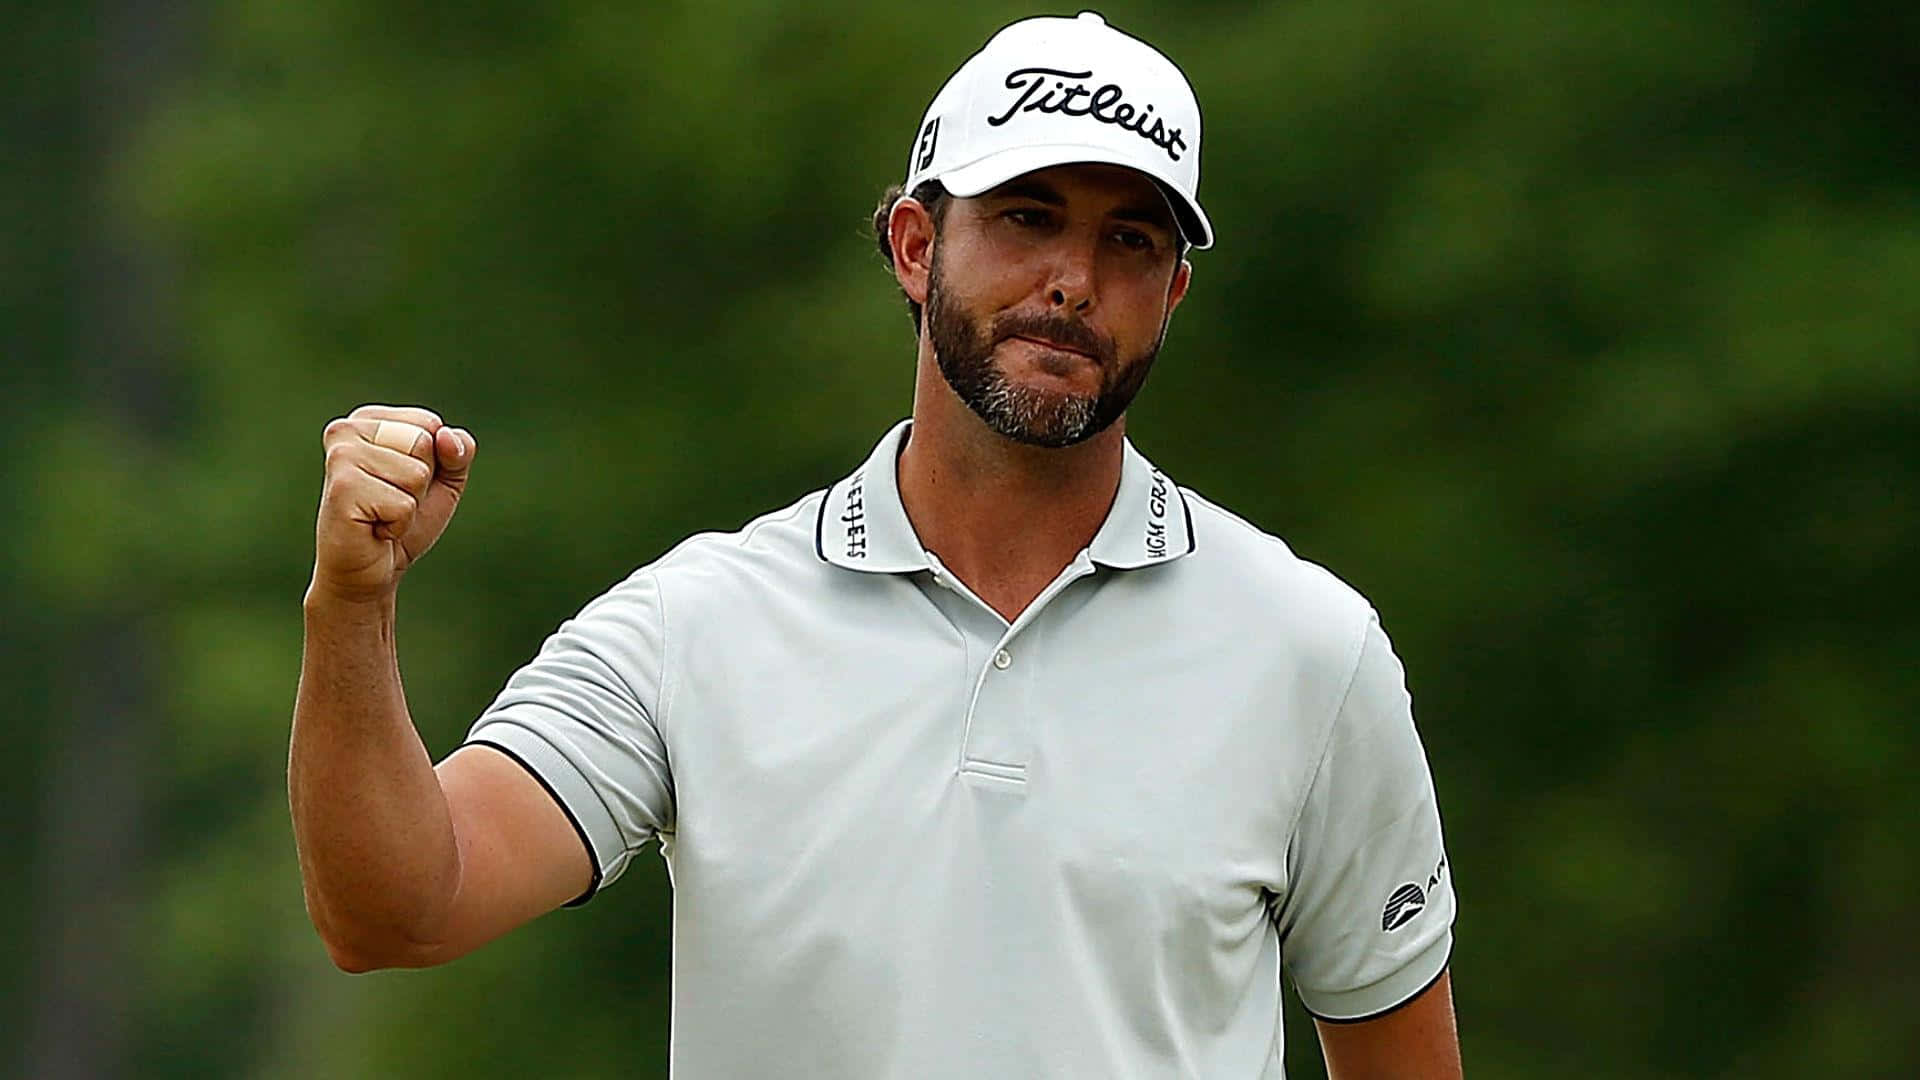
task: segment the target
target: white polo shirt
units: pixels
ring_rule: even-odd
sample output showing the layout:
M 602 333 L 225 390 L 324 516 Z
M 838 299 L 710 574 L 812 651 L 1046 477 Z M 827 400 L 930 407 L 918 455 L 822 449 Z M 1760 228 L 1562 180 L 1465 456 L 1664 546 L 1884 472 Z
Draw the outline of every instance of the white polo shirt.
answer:
M 1432 984 L 1449 960 L 1454 903 L 1434 794 L 1397 659 L 1365 599 L 1270 536 L 1172 483 L 1129 445 L 1116 501 L 1094 541 L 1010 626 L 920 546 L 897 494 L 896 463 L 904 421 L 848 479 L 733 533 L 697 535 L 604 594 L 559 629 L 478 720 L 470 738 L 513 755 L 548 787 L 581 831 L 603 885 L 657 836 L 674 882 L 672 1068 L 688 1078 L 1281 1077 L 1280 963 L 1286 962 L 1308 1009 L 1328 1019 L 1361 1019 L 1396 1007 Z

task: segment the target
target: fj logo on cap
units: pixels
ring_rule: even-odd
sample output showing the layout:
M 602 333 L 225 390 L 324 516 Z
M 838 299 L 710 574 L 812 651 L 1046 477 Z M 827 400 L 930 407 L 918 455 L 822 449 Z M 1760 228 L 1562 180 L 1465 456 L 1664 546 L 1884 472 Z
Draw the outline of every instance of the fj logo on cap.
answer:
M 918 161 L 915 170 L 924 171 L 933 163 L 940 120 L 936 117 L 926 123 L 920 138 Z
M 1093 70 L 1071 71 L 1040 67 L 1018 68 L 1005 76 L 1006 89 L 1019 91 L 1019 97 L 1000 115 L 987 119 L 990 125 L 997 127 L 1005 124 L 1018 112 L 1038 112 L 1090 118 L 1134 133 L 1152 142 L 1166 152 L 1170 160 L 1177 161 L 1186 146 L 1181 129 L 1168 127 L 1155 115 L 1152 103 L 1141 107 L 1123 100 L 1125 92 L 1118 84 L 1110 82 L 1090 90 L 1086 81 L 1093 78 Z

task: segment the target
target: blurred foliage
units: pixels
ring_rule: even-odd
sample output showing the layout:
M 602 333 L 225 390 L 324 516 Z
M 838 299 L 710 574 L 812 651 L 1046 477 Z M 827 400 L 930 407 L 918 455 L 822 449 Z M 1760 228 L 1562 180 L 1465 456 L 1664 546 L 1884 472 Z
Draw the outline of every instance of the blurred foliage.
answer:
M 1916 540 L 1920 532 L 1920 145 L 1920 9 L 1860 1 L 1215 3 L 1108 5 L 1106 15 L 1183 62 L 1207 109 L 1204 197 L 1219 231 L 1130 430 L 1170 474 L 1281 535 L 1373 598 L 1407 663 L 1462 891 L 1454 980 L 1470 1074 L 1479 1077 L 1896 1077 L 1920 1072 L 1911 918 L 1920 886 Z M 0 173 L 0 328 L 7 373 L 1 627 L 15 751 L 42 785 L 71 684 L 123 677 L 92 648 L 92 627 L 132 626 L 150 657 L 151 723 L 140 730 L 139 860 L 98 870 L 132 890 L 126 1076 L 664 1076 L 671 892 L 653 858 L 603 896 L 441 970 L 350 978 L 333 971 L 304 919 L 284 801 L 284 754 L 324 421 L 366 400 L 428 403 L 480 438 L 472 497 L 402 593 L 402 658 L 417 723 L 441 753 L 561 617 L 692 530 L 730 527 L 840 476 L 910 404 L 911 340 L 865 223 L 940 79 L 1019 8 L 991 2 L 961 16 L 875 2 L 822 5 L 223 0 L 201 11 L 191 66 L 118 147 L 91 140 L 75 66 L 95 54 L 85 10 L 38 9 L 5 45 L 10 167 Z M 120 220 L 169 261 L 164 378 L 133 395 L 149 422 L 131 426 L 80 354 L 97 286 L 71 256 L 101 220 Z M 0 808 L 40 875 L 63 862 L 35 782 L 0 786 Z M 6 954 L 28 956 L 39 913 L 31 874 L 0 883 Z M 29 962 L 0 970 L 1 1045 L 9 1045 L 39 975 Z M 1320 1075 L 1309 1022 L 1289 1013 L 1291 1074 Z

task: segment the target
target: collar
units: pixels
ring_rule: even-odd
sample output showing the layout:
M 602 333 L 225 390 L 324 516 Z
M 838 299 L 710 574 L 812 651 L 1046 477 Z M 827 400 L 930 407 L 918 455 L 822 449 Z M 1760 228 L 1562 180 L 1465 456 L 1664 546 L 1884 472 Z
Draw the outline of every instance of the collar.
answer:
M 897 459 L 912 422 L 904 419 L 889 430 L 860 467 L 828 489 L 822 499 L 816 527 L 816 552 L 823 560 L 846 569 L 878 573 L 904 573 L 931 569 L 931 563 L 904 510 L 897 487 Z M 1115 569 L 1138 569 L 1175 561 L 1194 551 L 1194 534 L 1188 506 L 1181 490 L 1134 448 L 1130 440 L 1125 442 L 1122 475 L 1113 505 L 1087 551 L 1093 562 Z

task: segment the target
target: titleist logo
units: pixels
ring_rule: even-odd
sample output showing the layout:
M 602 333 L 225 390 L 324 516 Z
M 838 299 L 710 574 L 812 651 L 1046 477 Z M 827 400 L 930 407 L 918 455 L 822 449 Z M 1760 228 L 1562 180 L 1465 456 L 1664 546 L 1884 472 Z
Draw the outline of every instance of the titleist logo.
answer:
M 1166 152 L 1171 160 L 1178 161 L 1186 146 L 1181 129 L 1169 127 L 1153 114 L 1154 107 L 1151 103 L 1141 107 L 1124 100 L 1124 90 L 1118 85 L 1110 82 L 1091 89 L 1086 82 L 1094 76 L 1091 70 L 1078 72 L 1040 67 L 1016 69 L 1006 76 L 1005 86 L 1019 92 L 1019 97 L 1000 116 L 988 118 L 988 124 L 998 127 L 1005 124 L 1018 112 L 1040 112 L 1086 117 L 1130 131 L 1152 142 Z
M 867 529 L 864 519 L 864 470 L 854 476 L 848 490 L 845 510 L 839 519 L 845 527 L 846 557 L 858 559 L 865 558 L 867 554 Z

